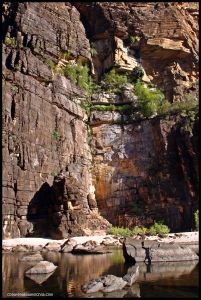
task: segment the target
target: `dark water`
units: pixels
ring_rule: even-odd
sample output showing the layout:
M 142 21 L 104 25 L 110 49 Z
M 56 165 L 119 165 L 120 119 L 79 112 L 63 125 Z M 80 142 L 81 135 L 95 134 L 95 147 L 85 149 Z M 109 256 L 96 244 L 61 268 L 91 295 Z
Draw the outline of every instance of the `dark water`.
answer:
M 95 255 L 74 255 L 70 253 L 63 254 L 54 252 L 42 252 L 44 259 L 53 262 L 58 267 L 54 273 L 50 275 L 36 275 L 31 279 L 25 276 L 25 271 L 30 268 L 31 264 L 27 262 L 20 262 L 19 259 L 26 254 L 20 253 L 16 254 L 8 253 L 3 254 L 3 268 L 2 272 L 3 276 L 3 297 L 8 297 L 11 292 L 14 298 L 19 297 L 34 297 L 33 293 L 37 293 L 36 299 L 39 293 L 51 294 L 55 297 L 71 298 L 88 297 L 93 298 L 106 297 L 123 298 L 148 297 L 159 298 L 163 297 L 174 298 L 198 298 L 198 262 L 193 261 L 172 263 L 155 263 L 148 267 L 144 263 L 140 263 L 140 275 L 138 280 L 130 289 L 109 293 L 104 295 L 98 292 L 93 297 L 82 293 L 81 285 L 89 281 L 102 275 L 112 274 L 118 276 L 123 276 L 131 266 L 125 265 L 122 250 L 118 249 L 109 254 Z

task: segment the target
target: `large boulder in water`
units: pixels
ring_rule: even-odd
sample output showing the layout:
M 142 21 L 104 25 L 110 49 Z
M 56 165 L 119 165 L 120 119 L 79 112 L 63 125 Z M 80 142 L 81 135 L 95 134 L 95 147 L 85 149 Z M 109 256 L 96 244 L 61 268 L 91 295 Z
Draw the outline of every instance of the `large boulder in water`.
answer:
M 107 292 L 112 292 L 114 291 L 123 289 L 127 284 L 128 283 L 121 278 L 122 277 L 117 277 L 113 275 L 107 275 L 94 280 L 93 280 L 86 284 L 82 286 L 83 291 L 87 293 L 92 293 L 100 291 Z
M 179 243 L 169 242 L 169 243 L 154 241 L 146 240 L 148 241 L 140 241 L 130 238 L 126 238 L 123 244 L 123 251 L 124 257 L 127 262 L 134 262 L 132 263 L 143 261 L 150 263 L 152 262 L 169 261 L 182 261 L 197 260 L 200 258 L 192 248 L 188 245 L 183 245 Z
M 58 267 L 53 264 L 53 263 L 46 261 L 42 261 L 38 263 L 33 267 L 27 271 L 26 270 L 26 274 L 45 274 L 53 272 L 53 271 Z

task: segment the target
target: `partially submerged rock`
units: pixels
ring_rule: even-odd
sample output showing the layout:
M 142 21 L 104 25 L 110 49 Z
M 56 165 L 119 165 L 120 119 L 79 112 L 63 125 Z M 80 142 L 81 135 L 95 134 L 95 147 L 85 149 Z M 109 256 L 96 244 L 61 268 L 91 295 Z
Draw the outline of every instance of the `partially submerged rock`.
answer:
M 124 257 L 126 261 L 135 263 L 136 262 L 142 262 L 142 261 L 150 263 L 153 262 L 158 262 L 163 261 L 167 262 L 172 261 L 179 261 L 198 260 L 199 258 L 195 251 L 191 249 L 190 245 L 184 245 L 177 243 L 164 243 L 156 241 L 147 240 L 143 241 L 137 241 L 131 238 L 127 238 L 123 245 L 123 251 Z
M 105 277 L 103 282 L 104 286 L 104 287 L 103 291 L 106 292 L 110 292 L 123 289 L 127 284 L 127 282 L 122 279 L 122 278 L 114 276 L 115 275 L 108 275 L 106 276 Z
M 140 266 L 136 265 L 131 268 L 133 269 L 130 269 L 129 274 L 128 272 L 125 276 L 124 275 L 122 279 L 127 282 L 128 287 L 129 286 L 132 286 L 134 282 L 136 282 L 137 279 L 139 275 L 139 267 Z
M 59 243 L 53 242 L 48 243 L 43 249 L 45 250 L 52 251 L 60 251 L 61 249 L 61 245 Z
M 47 280 L 54 272 L 53 270 L 53 272 L 45 274 L 26 274 L 26 278 L 27 277 L 34 281 L 35 283 L 40 284 L 41 284 Z
M 42 255 L 40 253 L 36 253 L 31 255 L 25 256 L 24 256 L 18 260 L 22 261 L 42 261 L 43 259 Z
M 100 245 L 96 245 L 98 244 L 94 241 L 87 241 L 86 243 L 80 244 L 77 245 L 73 248 L 72 253 L 79 254 L 99 254 L 110 253 L 111 251 Z
M 58 267 L 56 266 L 52 263 L 47 261 L 42 261 L 38 263 L 33 267 L 27 271 L 26 270 L 26 274 L 45 274 L 53 272 Z
M 77 243 L 76 241 L 72 239 L 68 239 L 61 247 L 60 253 L 61 252 L 67 253 L 72 251 L 73 249 L 77 244 Z
M 12 248 L 13 253 L 14 252 L 26 252 L 30 251 L 29 247 L 26 245 L 18 245 Z
M 86 284 L 82 286 L 83 291 L 87 293 L 92 293 L 100 291 L 107 292 L 112 292 L 114 291 L 123 289 L 127 284 L 128 283 L 121 278 L 122 277 L 117 277 L 113 275 L 107 275 L 94 280 L 93 280 Z

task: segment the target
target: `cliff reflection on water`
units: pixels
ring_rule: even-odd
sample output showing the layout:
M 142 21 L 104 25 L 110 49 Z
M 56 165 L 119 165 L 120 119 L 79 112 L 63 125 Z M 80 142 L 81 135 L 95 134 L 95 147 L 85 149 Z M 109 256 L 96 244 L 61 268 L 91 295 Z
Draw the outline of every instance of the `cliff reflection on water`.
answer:
M 81 285 L 89 281 L 102 275 L 111 274 L 118 276 L 122 276 L 133 267 L 125 264 L 121 248 L 110 253 L 99 255 L 74 255 L 70 253 L 42 252 L 44 259 L 52 262 L 59 267 L 51 276 L 44 277 L 44 282 L 42 277 L 36 281 L 25 276 L 25 271 L 30 268 L 31 264 L 27 262 L 23 262 L 19 261 L 22 256 L 27 255 L 22 253 L 7 253 L 3 254 L 3 297 L 7 297 L 7 293 L 53 293 L 54 296 L 63 297 L 88 297 L 81 292 Z M 140 263 L 140 275 L 137 283 L 127 292 L 117 293 L 111 296 L 120 298 L 127 297 L 133 298 L 134 294 L 143 297 L 150 297 L 150 293 L 158 297 L 166 295 L 167 290 L 173 289 L 172 297 L 179 296 L 184 296 L 198 297 L 198 264 L 195 260 L 190 262 L 164 263 L 155 263 L 150 266 Z M 101 294 L 96 297 L 102 297 Z

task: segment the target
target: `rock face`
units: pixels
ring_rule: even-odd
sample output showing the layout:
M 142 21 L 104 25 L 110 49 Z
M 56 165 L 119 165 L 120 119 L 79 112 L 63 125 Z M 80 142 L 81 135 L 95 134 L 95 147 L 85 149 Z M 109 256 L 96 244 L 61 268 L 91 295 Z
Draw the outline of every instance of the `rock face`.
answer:
M 38 263 L 33 267 L 27 271 L 26 270 L 26 274 L 45 274 L 53 272 L 58 267 L 56 266 L 52 263 L 47 261 L 42 261 Z
M 198 174 L 197 137 L 198 132 L 195 124 L 193 137 L 182 131 L 184 119 L 179 116 L 166 117 L 165 119 L 155 118 L 150 120 L 138 121 L 131 124 L 126 124 L 127 116 L 122 116 L 125 122 L 121 124 L 114 124 L 116 120 L 111 111 L 106 122 L 104 116 L 100 121 L 101 115 L 99 111 L 99 116 L 96 120 L 96 115 L 94 112 L 91 118 L 94 152 L 94 182 L 96 198 L 99 209 L 105 218 L 109 220 L 114 224 L 121 226 L 133 226 L 142 224 L 147 225 L 152 224 L 154 219 L 163 220 L 174 231 L 189 231 L 192 227 L 192 212 L 195 208 L 198 202 Z M 191 160 L 191 166 L 188 164 Z M 121 117 L 119 113 L 119 121 Z
M 123 72 L 136 66 L 141 66 L 145 73 L 144 80 L 152 82 L 165 90 L 166 96 L 170 101 L 181 101 L 185 93 L 190 90 L 197 96 L 198 64 L 198 3 L 106 3 L 72 3 L 55 3 L 4 3 L 3 8 L 3 56 L 2 60 L 3 68 L 3 182 L 3 232 L 4 238 L 27 236 L 45 236 L 60 239 L 70 236 L 83 235 L 88 230 L 107 229 L 111 224 L 129 226 L 140 224 L 150 224 L 159 217 L 175 230 L 188 230 L 192 228 L 192 214 L 198 203 L 198 178 L 197 149 L 198 123 L 194 126 L 192 135 L 181 133 L 182 117 L 146 120 L 120 126 L 121 121 L 128 123 L 128 115 L 117 112 L 107 112 L 93 111 L 90 120 L 82 107 L 86 100 L 86 93 L 71 80 L 54 71 L 54 65 L 62 65 L 66 51 L 70 52 L 72 60 L 88 63 L 95 78 L 99 79 L 105 71 L 116 65 Z M 122 103 L 132 102 L 135 107 L 135 97 L 130 95 L 129 89 L 125 90 L 124 97 L 101 93 L 94 96 L 94 101 Z M 98 55 L 91 55 L 91 47 L 96 49 Z M 129 42 L 129 36 L 135 37 L 135 42 Z M 153 168 L 158 176 L 149 173 Z
M 48 64 L 49 61 L 57 62 L 64 50 L 70 49 L 75 57 L 88 61 L 90 58 L 89 43 L 77 9 L 70 4 L 43 3 L 41 6 L 36 3 L 25 3 L 13 4 L 5 4 L 3 23 L 5 42 L 3 46 L 3 71 L 4 75 L 3 86 L 4 99 L 6 99 L 3 105 L 3 197 L 3 230 L 5 238 L 31 235 L 44 236 L 50 236 L 57 239 L 64 238 L 70 234 L 79 235 L 84 233 L 84 228 L 107 228 L 109 223 L 98 215 L 96 201 L 94 200 L 93 208 L 89 206 L 88 199 L 93 197 L 93 189 L 90 172 L 91 160 L 91 154 L 87 139 L 87 126 L 84 121 L 85 113 L 79 105 L 83 98 L 83 92 L 74 83 L 62 76 L 53 73 Z M 60 173 L 60 177 L 53 178 Z M 10 41 L 15 41 L 11 46 Z
M 99 54 L 93 58 L 95 73 L 100 75 L 113 65 L 113 61 L 124 68 L 128 69 L 136 64 L 136 60 L 142 65 L 148 77 L 152 82 L 165 89 L 166 97 L 172 101 L 180 99 L 187 89 L 193 87 L 198 78 L 198 3 L 181 3 L 175 2 L 168 3 L 164 2 L 160 3 L 150 2 L 141 3 L 131 2 L 111 3 L 107 2 L 90 4 L 80 3 L 74 3 L 81 14 L 89 39 L 93 41 L 93 45 Z M 135 37 L 136 42 L 130 43 L 127 41 L 129 36 Z M 124 42 L 124 47 L 121 46 Z
M 126 261 L 131 262 L 145 262 L 149 264 L 156 262 L 166 262 L 183 261 L 198 260 L 199 256 L 187 245 L 182 245 L 178 243 L 166 243 L 154 241 L 145 241 L 141 242 L 130 238 L 127 238 L 123 245 L 124 256 Z

